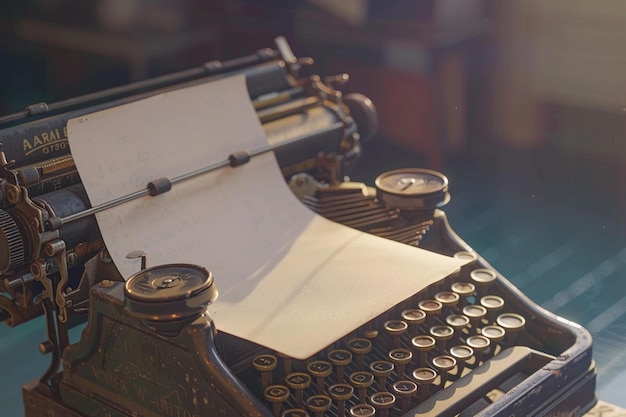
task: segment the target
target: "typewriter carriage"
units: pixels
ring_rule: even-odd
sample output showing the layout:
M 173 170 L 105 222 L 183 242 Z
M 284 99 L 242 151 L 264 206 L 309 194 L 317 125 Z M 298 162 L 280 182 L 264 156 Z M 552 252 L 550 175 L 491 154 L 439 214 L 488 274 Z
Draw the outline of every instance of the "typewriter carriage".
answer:
M 58 103 L 37 107 L 48 111 L 32 113 L 28 111 L 0 118 L 0 125 L 4 128 L 0 191 L 2 261 L 0 265 L 4 278 L 0 283 L 0 316 L 6 324 L 13 326 L 38 316 L 43 312 L 34 298 L 42 293 L 42 283 L 52 273 L 65 273 L 62 262 L 68 265 L 68 276 L 60 279 L 61 285 L 46 283 L 63 310 L 66 304 L 76 305 L 79 300 L 70 298 L 81 285 L 82 265 L 104 247 L 93 215 L 59 223 L 60 219 L 72 218 L 91 208 L 67 145 L 67 119 L 143 98 L 160 92 L 208 81 L 228 75 L 244 73 L 253 105 L 268 135 L 269 142 L 286 176 L 307 171 L 324 181 L 340 182 L 361 154 L 361 140 L 373 136 L 377 120 L 373 104 L 364 96 L 354 94 L 343 96 L 318 76 L 298 76 L 302 66 L 311 65 L 311 60 L 295 58 L 284 38 L 277 38 L 277 50 L 263 49 L 253 55 L 226 62 L 211 61 L 200 68 L 179 73 Z M 46 245 L 58 239 L 66 242 L 65 257 L 46 255 Z M 363 121 L 358 129 L 351 112 Z M 87 292 L 83 288 L 79 292 L 83 298 Z M 93 275 L 88 286 L 93 285 Z

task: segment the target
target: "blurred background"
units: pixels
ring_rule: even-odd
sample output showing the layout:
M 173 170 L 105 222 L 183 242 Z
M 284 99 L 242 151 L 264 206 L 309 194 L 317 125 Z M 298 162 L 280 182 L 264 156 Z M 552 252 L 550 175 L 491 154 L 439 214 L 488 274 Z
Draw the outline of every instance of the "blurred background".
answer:
M 365 153 L 352 178 L 370 183 L 384 169 L 419 166 L 443 171 L 451 181 L 452 200 L 446 209 L 454 229 L 468 243 L 537 303 L 588 328 L 595 338 L 594 355 L 599 369 L 598 390 L 601 399 L 626 407 L 621 388 L 626 384 L 626 210 L 626 2 L 615 0 L 592 2 L 581 0 L 388 0 L 384 2 L 362 0 L 232 1 L 171 0 L 28 0 L 0 2 L 0 114 L 7 115 L 39 101 L 51 102 L 203 64 L 208 61 L 235 58 L 272 45 L 275 36 L 285 35 L 297 56 L 311 56 L 316 60 L 312 71 L 322 74 L 349 73 L 351 78 L 342 90 L 363 93 L 371 98 L 379 110 L 380 126 L 376 140 L 365 145 Z M 0 328 L 1 362 L 15 356 L 0 378 L 0 406 L 20 407 L 19 385 L 42 374 L 45 366 L 28 360 L 36 345 L 25 347 L 24 337 L 43 337 L 31 327 L 17 332 Z

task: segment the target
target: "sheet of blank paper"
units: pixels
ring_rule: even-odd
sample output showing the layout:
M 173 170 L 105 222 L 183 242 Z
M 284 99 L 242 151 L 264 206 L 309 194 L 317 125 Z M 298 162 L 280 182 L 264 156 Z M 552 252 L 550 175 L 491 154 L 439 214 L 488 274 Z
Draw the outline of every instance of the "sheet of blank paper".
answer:
M 140 270 L 140 261 L 125 258 L 134 249 L 148 253 L 148 266 L 169 263 L 194 263 L 212 270 L 220 296 L 208 309 L 218 329 L 297 358 L 306 358 L 408 297 L 459 268 L 461 261 L 363 233 L 327 220 L 311 212 L 296 199 L 286 185 L 272 152 L 255 157 L 248 163 L 237 168 L 224 167 L 174 186 L 171 191 L 155 197 L 145 196 L 98 213 L 97 218 L 105 243 L 119 270 L 126 277 Z M 174 178 L 226 159 L 235 151 L 257 149 L 267 144 L 266 136 L 248 97 L 244 77 L 234 77 L 170 92 L 70 120 L 68 126 L 70 148 L 93 207 L 146 188 L 148 182 L 161 177 Z

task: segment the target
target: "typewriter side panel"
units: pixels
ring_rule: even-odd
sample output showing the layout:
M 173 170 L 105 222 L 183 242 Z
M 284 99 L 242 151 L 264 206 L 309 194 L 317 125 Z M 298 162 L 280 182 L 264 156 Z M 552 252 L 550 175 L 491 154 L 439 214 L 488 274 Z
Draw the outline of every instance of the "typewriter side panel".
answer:
M 209 318 L 201 314 L 184 324 L 167 323 L 163 328 L 157 324 L 134 317 L 124 297 L 123 283 L 103 283 L 92 291 L 90 324 L 84 331 L 81 342 L 66 349 L 63 358 L 65 371 L 59 385 L 62 402 L 85 415 L 199 416 L 221 415 L 268 416 L 259 400 L 251 396 L 243 386 L 236 380 L 215 351 L 214 342 L 214 328 Z

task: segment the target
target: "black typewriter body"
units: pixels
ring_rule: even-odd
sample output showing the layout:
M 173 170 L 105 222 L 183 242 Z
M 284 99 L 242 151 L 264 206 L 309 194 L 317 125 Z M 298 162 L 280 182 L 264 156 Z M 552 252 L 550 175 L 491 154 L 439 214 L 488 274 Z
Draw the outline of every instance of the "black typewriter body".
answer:
M 580 416 L 595 404 L 595 372 L 591 336 L 586 330 L 535 305 L 453 231 L 442 208 L 450 198 L 446 177 L 434 171 L 412 168 L 382 173 L 374 186 L 349 181 L 347 174 L 360 155 L 362 142 L 376 130 L 375 107 L 361 95 L 342 96 L 334 87 L 346 77 L 299 76 L 306 59 L 295 58 L 284 40 L 278 38 L 276 50 L 269 49 L 232 61 L 207 63 L 204 67 L 56 104 L 37 104 L 18 114 L 0 118 L 2 149 L 0 195 L 0 319 L 11 327 L 45 314 L 48 333 L 39 350 L 52 358 L 41 378 L 23 386 L 26 417 L 278 416 Z M 248 92 L 287 182 L 305 206 L 325 217 L 361 231 L 467 261 L 462 269 L 401 302 L 306 360 L 295 359 L 217 330 L 205 307 L 215 298 L 220 278 L 199 266 L 177 264 L 146 267 L 144 254 L 134 254 L 145 262 L 141 271 L 131 277 L 122 277 L 109 257 L 91 207 L 70 154 L 65 127 L 69 119 L 176 88 L 240 73 L 246 74 Z M 184 297 L 174 283 L 181 271 L 192 277 Z M 87 322 L 78 343 L 69 343 L 68 328 Z M 161 276 L 159 291 L 143 287 L 147 276 Z M 251 156 L 232 154 L 225 160 L 235 167 Z

